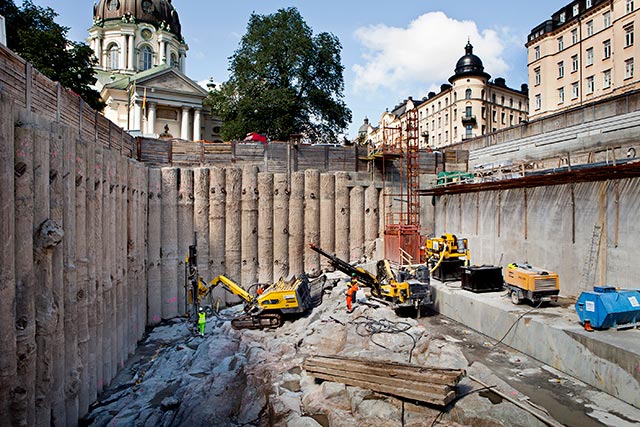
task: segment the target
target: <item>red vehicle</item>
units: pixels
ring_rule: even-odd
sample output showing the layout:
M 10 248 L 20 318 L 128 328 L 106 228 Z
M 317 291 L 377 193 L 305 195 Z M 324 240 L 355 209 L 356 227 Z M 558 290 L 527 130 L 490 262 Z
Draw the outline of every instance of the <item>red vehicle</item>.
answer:
M 258 142 L 267 143 L 267 137 L 264 135 L 259 134 L 254 132 L 249 132 L 251 133 L 248 133 L 243 141 L 244 142 Z

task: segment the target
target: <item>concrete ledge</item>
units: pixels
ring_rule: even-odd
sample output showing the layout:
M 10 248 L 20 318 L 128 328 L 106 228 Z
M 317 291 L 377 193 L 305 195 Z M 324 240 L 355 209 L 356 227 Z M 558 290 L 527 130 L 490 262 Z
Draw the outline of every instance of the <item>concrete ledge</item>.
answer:
M 640 330 L 613 330 L 585 332 L 572 305 L 565 307 L 556 306 L 540 308 L 522 318 L 502 342 L 507 345 L 636 407 L 640 408 Z M 476 294 L 459 289 L 459 283 L 444 284 L 431 280 L 435 296 L 434 309 L 439 313 L 465 325 L 495 340 L 501 339 L 519 316 L 531 309 L 529 305 L 514 306 L 508 298 L 500 298 L 504 293 Z

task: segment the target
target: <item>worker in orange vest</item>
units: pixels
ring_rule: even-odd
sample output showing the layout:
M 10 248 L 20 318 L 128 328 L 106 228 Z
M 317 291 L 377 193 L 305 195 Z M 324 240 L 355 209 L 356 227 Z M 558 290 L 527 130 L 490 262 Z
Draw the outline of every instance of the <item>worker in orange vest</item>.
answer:
M 356 295 L 358 290 L 359 290 L 357 278 L 355 274 L 353 274 L 351 280 L 350 285 L 346 293 L 346 298 L 347 310 L 350 314 L 353 310 L 352 304 L 356 301 Z

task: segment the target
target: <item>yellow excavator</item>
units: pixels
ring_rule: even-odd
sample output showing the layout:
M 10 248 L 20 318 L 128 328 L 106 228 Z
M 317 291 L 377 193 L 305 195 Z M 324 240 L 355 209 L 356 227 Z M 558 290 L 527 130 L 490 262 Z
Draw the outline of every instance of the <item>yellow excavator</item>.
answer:
M 231 326 L 235 329 L 253 329 L 276 328 L 282 325 L 284 314 L 303 313 L 312 308 L 313 304 L 310 281 L 305 274 L 287 280 L 282 278 L 275 283 L 265 287 L 261 286 L 259 294 L 254 296 L 226 276 L 220 275 L 207 283 L 198 275 L 197 260 L 197 246 L 192 244 L 189 248 L 189 254 L 186 259 L 186 281 L 185 292 L 187 292 L 186 303 L 192 306 L 191 315 L 197 314 L 202 302 L 211 295 L 211 291 L 219 286 L 242 299 L 244 306 L 244 314 L 231 319 Z

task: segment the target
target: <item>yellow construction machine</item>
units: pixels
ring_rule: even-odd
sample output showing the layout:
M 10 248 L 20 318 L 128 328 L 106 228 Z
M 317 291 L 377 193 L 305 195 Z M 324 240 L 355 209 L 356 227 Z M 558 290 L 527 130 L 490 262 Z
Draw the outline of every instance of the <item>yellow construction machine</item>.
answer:
M 404 280 L 397 280 L 388 260 L 382 260 L 377 263 L 377 275 L 375 276 L 368 271 L 361 267 L 355 266 L 311 244 L 310 248 L 321 255 L 327 258 L 332 266 L 350 277 L 355 275 L 360 284 L 371 289 L 371 295 L 390 305 L 395 310 L 410 308 L 415 308 L 419 316 L 423 306 L 433 302 L 431 289 L 428 274 L 418 277 L 420 275 L 412 275 L 415 277 L 408 277 Z M 412 276 L 407 273 L 403 273 L 407 276 Z
M 469 265 L 470 259 L 470 254 L 468 242 L 467 238 L 459 238 L 454 234 L 446 233 L 440 237 L 426 239 L 425 254 L 432 276 L 443 282 L 453 280 L 460 280 L 461 276 L 460 267 Z
M 505 285 L 511 296 L 512 303 L 518 305 L 525 299 L 537 304 L 550 301 L 557 301 L 559 292 L 559 278 L 556 273 L 532 266 L 527 263 L 523 264 L 513 263 L 508 265 L 505 277 Z
M 205 300 L 209 298 L 212 307 L 211 294 L 212 290 L 219 286 L 242 299 L 244 306 L 244 313 L 231 319 L 231 326 L 235 329 L 253 329 L 276 328 L 282 325 L 284 314 L 303 313 L 311 309 L 313 305 L 310 282 L 307 276 L 303 274 L 299 278 L 294 277 L 288 280 L 282 278 L 275 283 L 264 287 L 259 295 L 254 296 L 226 276 L 219 275 L 207 284 L 198 274 L 197 261 L 197 249 L 194 245 L 189 247 L 189 255 L 186 259 L 186 270 L 187 282 L 185 288 L 187 295 L 186 301 L 192 308 L 192 316 L 197 312 Z M 211 312 L 212 308 L 207 308 L 207 312 Z

